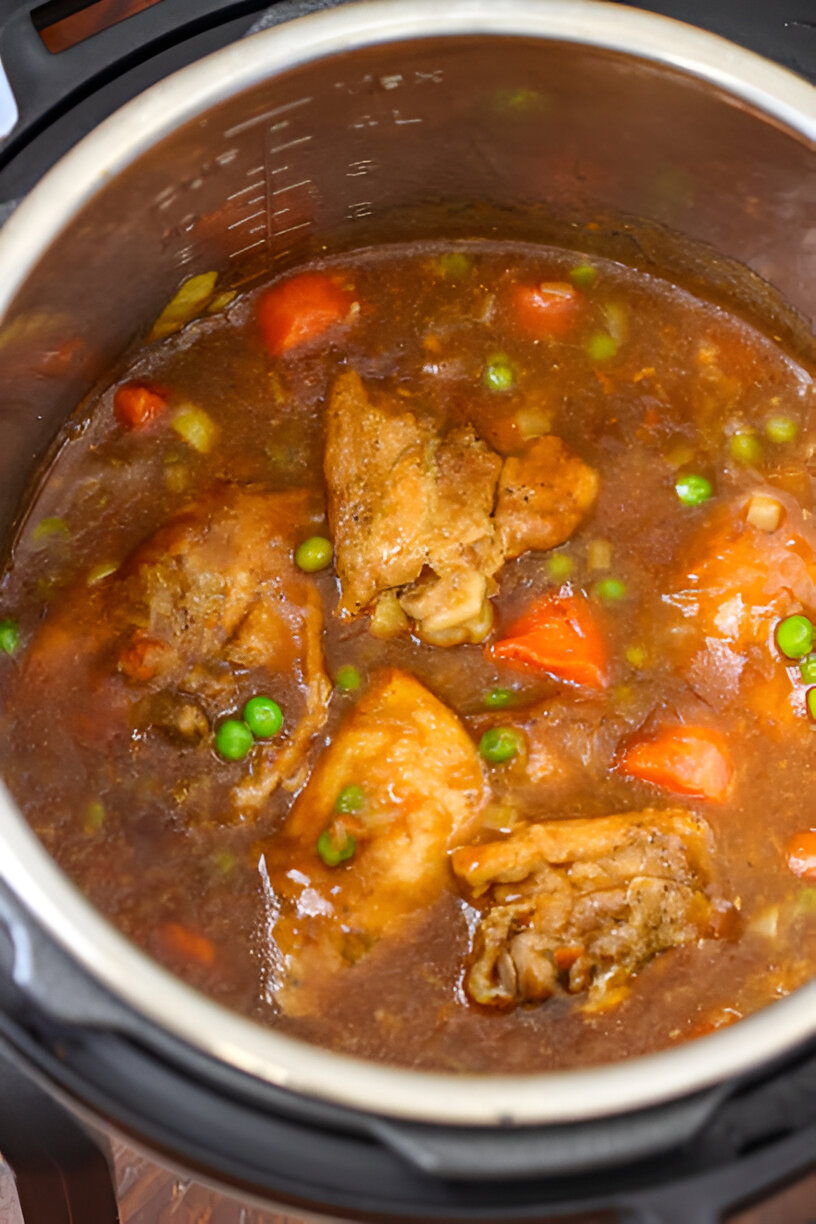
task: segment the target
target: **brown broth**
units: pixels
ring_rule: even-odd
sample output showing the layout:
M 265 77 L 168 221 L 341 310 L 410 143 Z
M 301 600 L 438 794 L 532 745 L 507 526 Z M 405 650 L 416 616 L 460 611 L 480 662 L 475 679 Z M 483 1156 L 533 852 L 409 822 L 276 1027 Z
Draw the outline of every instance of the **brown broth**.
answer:
M 361 306 L 351 327 L 273 360 L 260 341 L 255 316 L 256 290 L 134 354 L 122 378 L 164 387 L 171 401 L 203 407 L 220 430 L 213 450 L 199 454 L 164 423 L 125 433 L 113 417 L 111 385 L 81 425 L 73 424 L 36 495 L 3 579 L 0 612 L 20 620 L 21 647 L 0 660 L 0 768 L 16 800 L 49 851 L 98 908 L 145 950 L 214 998 L 260 1021 L 332 1048 L 411 1067 L 500 1072 L 572 1067 L 659 1049 L 751 1012 L 802 984 L 816 972 L 816 886 L 790 873 L 784 850 L 793 835 L 813 824 L 816 763 L 800 679 L 766 644 L 761 666 L 779 671 L 795 696 L 789 718 L 768 718 L 723 678 L 690 673 L 688 638 L 702 644 L 706 632 L 663 597 L 679 589 L 700 535 L 756 490 L 778 497 L 807 547 L 816 542 L 811 522 L 816 398 L 810 374 L 743 321 L 667 283 L 597 259 L 579 327 L 565 339 L 535 341 L 520 332 L 503 303 L 514 281 L 564 281 L 579 259 L 572 253 L 531 246 L 471 243 L 458 247 L 469 262 L 455 273 L 441 271 L 442 247 L 383 248 L 326 264 L 345 273 Z M 225 819 L 227 796 L 243 766 L 219 759 L 209 738 L 193 749 L 134 727 L 135 692 L 125 684 L 90 695 L 70 668 L 52 673 L 36 704 L 26 699 L 19 679 L 31 643 L 101 563 L 118 564 L 192 498 L 225 480 L 275 490 L 311 485 L 323 496 L 323 411 L 333 379 L 345 365 L 408 407 L 421 401 L 445 425 L 466 422 L 499 451 L 519 446 L 518 411 L 532 413 L 600 473 L 601 493 L 592 513 L 556 552 L 571 559 L 571 589 L 587 592 L 609 642 L 613 682 L 601 698 L 541 675 L 492 664 L 478 644 L 436 648 L 407 635 L 385 642 L 368 634 L 366 617 L 343 623 L 334 615 L 339 591 L 331 568 L 312 578 L 324 607 L 327 672 L 354 663 L 365 680 L 384 664 L 409 670 L 459 714 L 473 738 L 501 720 L 527 726 L 547 702 L 558 727 L 581 715 L 581 736 L 596 754 L 597 768 L 578 789 L 491 771 L 495 791 L 510 796 L 524 817 L 588 816 L 678 804 L 705 817 L 715 835 L 715 883 L 739 909 L 735 933 L 657 955 L 637 976 L 627 997 L 611 1010 L 586 1013 L 575 996 L 495 1014 L 469 1003 L 462 982 L 474 914 L 455 886 L 397 937 L 383 941 L 342 973 L 320 1014 L 287 1018 L 266 991 L 269 954 L 257 844 L 280 828 L 293 797 L 277 790 L 251 827 Z M 726 734 L 737 769 L 732 795 L 722 805 L 675 798 L 612 768 L 622 743 L 666 712 L 693 720 L 701 712 Z M 549 554 L 530 552 L 503 566 L 494 603 L 498 626 L 506 625 L 538 594 L 558 587 Z M 168 921 L 204 933 L 216 951 L 212 964 L 178 954 L 156 936 Z M 674 488 L 678 471 L 705 473 L 715 495 L 697 509 L 681 505 Z M 495 394 L 482 383 L 484 363 L 493 352 L 507 353 L 516 371 L 515 389 Z M 312 765 L 358 696 L 336 690 L 325 727 L 308 751 Z M 763 445 L 757 468 L 732 461 L 728 439 L 735 429 L 753 429 Z M 597 331 L 617 336 L 617 353 L 605 361 L 590 361 L 585 343 Z M 770 416 L 794 418 L 797 438 L 781 445 L 764 437 Z M 498 684 L 515 690 L 512 710 L 485 713 L 483 695 Z M 619 602 L 598 599 L 596 582 L 609 575 L 626 583 Z M 88 586 L 87 620 L 77 618 L 76 635 L 94 637 L 98 607 Z M 612 548 L 609 569 L 592 569 L 600 540 Z M 275 694 L 286 711 L 293 681 L 280 675 Z M 239 677 L 241 700 L 252 694 L 257 676 Z

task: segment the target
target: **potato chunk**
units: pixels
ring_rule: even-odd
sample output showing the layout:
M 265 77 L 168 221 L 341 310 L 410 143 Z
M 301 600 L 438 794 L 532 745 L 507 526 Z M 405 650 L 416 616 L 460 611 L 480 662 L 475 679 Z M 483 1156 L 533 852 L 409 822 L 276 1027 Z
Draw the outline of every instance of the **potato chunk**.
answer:
M 474 939 L 474 955 L 466 978 L 467 991 L 478 1004 L 496 1007 L 546 999 L 556 994 L 586 992 L 591 1008 L 617 1003 L 633 975 L 660 951 L 699 939 L 714 930 L 714 907 L 707 893 L 710 836 L 706 825 L 681 809 L 539 822 L 514 830 L 506 840 L 458 848 L 452 855 L 452 868 L 475 902 L 483 898 L 484 911 Z
M 282 969 L 273 989 L 287 1013 L 310 1011 L 314 991 L 326 976 L 335 976 L 345 962 L 353 962 L 378 940 L 398 934 L 451 884 L 447 850 L 470 835 L 484 800 L 483 773 L 476 748 L 456 716 L 414 678 L 397 670 L 378 675 L 320 758 L 304 791 L 297 799 L 282 833 L 259 847 L 277 914 L 272 933 L 276 951 L 271 961 Z M 326 866 L 317 850 L 321 833 L 339 819 L 357 843 L 352 857 L 336 866 Z M 356 801 L 350 814 L 337 814 L 338 798 L 353 788 Z

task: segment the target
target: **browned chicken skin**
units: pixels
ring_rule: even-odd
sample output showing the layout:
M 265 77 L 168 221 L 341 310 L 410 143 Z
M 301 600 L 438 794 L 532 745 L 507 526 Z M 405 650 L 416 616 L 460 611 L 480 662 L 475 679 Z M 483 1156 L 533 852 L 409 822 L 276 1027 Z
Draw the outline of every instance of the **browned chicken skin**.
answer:
M 532 548 L 550 549 L 568 538 L 591 507 L 597 494 L 597 476 L 557 438 L 540 438 L 530 443 L 522 455 L 503 460 L 467 426 L 440 435 L 435 424 L 389 403 L 371 399 L 356 372 L 350 370 L 336 379 L 327 414 L 325 470 L 338 576 L 342 587 L 340 613 L 352 617 L 375 604 L 372 630 L 386 635 L 415 621 L 419 635 L 430 644 L 444 646 L 483 640 L 493 624 L 489 596 L 496 592 L 493 577 L 506 560 Z
M 506 840 L 458 848 L 452 855 L 452 868 L 474 901 L 485 906 L 474 941 L 474 957 L 465 981 L 469 993 L 480 1005 L 496 1006 L 543 1000 L 555 994 L 587 992 L 590 1007 L 608 1006 L 620 1000 L 632 976 L 656 954 L 715 932 L 717 913 L 707 893 L 710 839 L 705 823 L 678 809 L 533 823 L 513 831 Z

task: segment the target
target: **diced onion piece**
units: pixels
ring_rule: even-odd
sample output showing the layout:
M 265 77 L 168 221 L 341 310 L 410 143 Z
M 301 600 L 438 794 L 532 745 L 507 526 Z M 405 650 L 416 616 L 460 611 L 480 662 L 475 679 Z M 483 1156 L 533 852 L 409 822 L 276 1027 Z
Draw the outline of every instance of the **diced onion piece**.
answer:
M 749 925 L 749 930 L 766 938 L 775 939 L 778 933 L 780 912 L 778 904 L 764 908 L 752 919 Z
M 509 832 L 518 821 L 519 817 L 517 809 L 511 804 L 504 802 L 494 802 L 487 805 L 482 815 L 481 823 L 483 827 L 498 832 Z
M 609 334 L 618 345 L 622 344 L 628 337 L 628 318 L 626 309 L 620 302 L 609 302 L 602 307 L 606 323 L 606 328 Z
M 149 343 L 178 331 L 205 308 L 211 299 L 218 276 L 218 272 L 214 271 L 194 276 L 186 280 L 156 320 L 147 338 Z
M 236 290 L 222 292 L 213 297 L 207 306 L 206 311 L 207 314 L 215 314 L 225 309 L 234 300 L 237 295 Z
M 189 445 L 201 453 L 208 453 L 215 443 L 219 432 L 218 426 L 204 410 L 190 403 L 180 406 L 173 417 L 171 423 L 173 430 Z
M 408 628 L 408 617 L 399 604 L 396 591 L 385 591 L 377 600 L 369 626 L 369 630 L 373 636 L 385 639 L 395 636 Z
M 595 539 L 589 542 L 587 553 L 587 567 L 591 570 L 605 570 L 610 568 L 612 559 L 611 545 L 609 541 L 604 539 Z
M 780 502 L 774 498 L 765 494 L 753 494 L 748 503 L 746 519 L 748 523 L 758 529 L 769 533 L 777 530 L 782 520 L 783 508 Z
M 552 425 L 552 416 L 546 409 L 539 407 L 523 409 L 516 413 L 516 423 L 521 438 L 526 440 L 547 435 L 550 433 Z

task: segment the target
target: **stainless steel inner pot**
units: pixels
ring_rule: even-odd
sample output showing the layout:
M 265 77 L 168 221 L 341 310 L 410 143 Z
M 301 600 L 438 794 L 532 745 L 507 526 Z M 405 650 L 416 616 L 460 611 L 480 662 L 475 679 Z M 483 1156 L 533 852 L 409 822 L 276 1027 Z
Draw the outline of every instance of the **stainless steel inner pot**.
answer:
M 128 105 L 79 144 L 23 202 L 0 235 L 0 524 L 8 542 L 24 495 L 61 427 L 101 374 L 142 334 L 184 278 L 217 267 L 224 285 L 241 285 L 316 252 L 426 236 L 508 236 L 553 241 L 658 271 L 769 323 L 786 344 L 808 344 L 816 311 L 816 94 L 808 83 L 710 34 L 633 9 L 585 0 L 448 0 L 382 0 L 335 9 L 255 36 L 175 74 Z M 100 917 L 52 862 L 4 792 L 0 796 L 0 873 L 30 912 L 86 970 L 140 1014 L 200 1050 L 265 1081 L 317 1098 L 397 1117 L 474 1125 L 576 1121 L 619 1113 L 678 1098 L 780 1058 L 816 1033 L 816 982 L 729 1030 L 660 1054 L 588 1070 L 520 1077 L 435 1075 L 370 1065 L 292 1040 L 227 1012 L 160 969 Z M 25 355 L 79 339 L 88 357 L 74 376 L 33 374 Z M 18 957 L 17 978 L 26 983 L 25 958 Z

